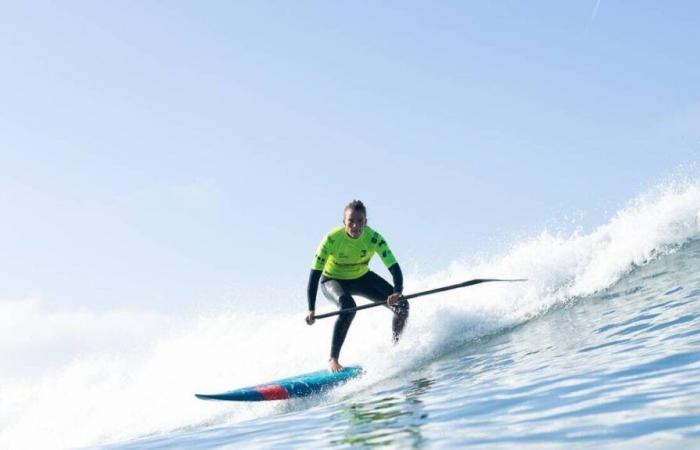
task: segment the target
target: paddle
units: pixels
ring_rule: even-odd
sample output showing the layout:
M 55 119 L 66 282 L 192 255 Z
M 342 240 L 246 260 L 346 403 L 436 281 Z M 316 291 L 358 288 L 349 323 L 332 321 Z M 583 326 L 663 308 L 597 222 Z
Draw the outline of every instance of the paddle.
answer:
M 401 298 L 405 300 L 436 293 L 469 286 L 486 282 L 516 282 L 527 281 L 527 279 L 473 279 L 460 283 L 446 286 L 403 296 Z M 340 310 L 333 312 L 313 316 L 316 319 L 321 319 L 341 314 L 346 312 L 357 311 L 384 305 L 386 305 L 386 301 L 384 301 Z

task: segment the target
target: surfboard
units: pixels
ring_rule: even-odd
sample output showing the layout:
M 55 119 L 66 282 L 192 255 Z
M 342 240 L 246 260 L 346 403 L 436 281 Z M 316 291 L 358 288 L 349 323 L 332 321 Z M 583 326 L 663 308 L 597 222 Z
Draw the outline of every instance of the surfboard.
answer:
M 197 398 L 205 400 L 248 401 L 256 401 L 279 400 L 306 396 L 324 392 L 351 379 L 360 376 L 364 370 L 359 366 L 349 366 L 340 371 L 335 373 L 325 370 L 299 375 L 292 377 L 221 393 L 207 394 L 194 394 Z

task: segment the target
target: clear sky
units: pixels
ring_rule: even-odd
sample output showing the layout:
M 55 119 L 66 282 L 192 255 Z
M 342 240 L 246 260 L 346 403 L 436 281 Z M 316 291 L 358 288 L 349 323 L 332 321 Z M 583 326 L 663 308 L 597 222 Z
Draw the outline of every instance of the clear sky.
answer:
M 135 308 L 179 313 L 219 304 L 260 301 L 305 308 L 305 285 L 313 252 L 325 231 L 340 223 L 343 205 L 356 197 L 368 204 L 370 224 L 385 234 L 406 271 L 438 272 L 455 261 L 574 216 L 587 229 L 603 223 L 624 203 L 680 166 L 696 164 L 700 151 L 700 3 L 695 1 L 345 1 L 189 1 L 120 1 L 2 2 L 0 21 L 0 300 L 36 297 L 55 308 Z

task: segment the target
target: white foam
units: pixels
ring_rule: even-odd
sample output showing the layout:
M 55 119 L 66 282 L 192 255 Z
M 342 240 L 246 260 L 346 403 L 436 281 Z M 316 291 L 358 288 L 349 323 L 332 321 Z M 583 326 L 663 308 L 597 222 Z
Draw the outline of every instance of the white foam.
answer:
M 249 314 L 243 305 L 236 310 L 182 321 L 146 312 L 117 312 L 100 314 L 86 311 L 50 312 L 40 300 L 0 301 L 0 348 L 7 357 L 0 366 L 0 448 L 63 448 L 98 444 L 184 428 L 229 423 L 282 411 L 279 403 L 233 405 L 195 400 L 193 393 L 225 390 L 322 368 L 329 350 L 333 319 L 320 320 L 312 328 L 303 324 L 303 307 L 297 315 Z M 395 348 L 390 342 L 390 315 L 383 307 L 358 313 L 343 349 L 342 360 L 345 364 L 362 363 L 369 373 L 358 386 L 364 386 L 413 366 L 471 338 L 520 323 L 575 296 L 585 296 L 610 286 L 636 265 L 700 236 L 700 187 L 696 182 L 663 186 L 632 201 L 606 224 L 587 234 L 576 232 L 567 234 L 545 231 L 533 238 L 519 242 L 500 255 L 451 264 L 446 270 L 426 275 L 406 274 L 407 293 L 477 278 L 490 277 L 527 277 L 528 283 L 485 284 L 412 301 L 411 319 L 402 342 Z
M 546 230 L 533 239 L 516 243 L 505 254 L 467 263 L 454 262 L 446 272 L 420 279 L 409 277 L 410 290 L 418 290 L 441 284 L 450 284 L 471 278 L 492 277 L 522 277 L 530 279 L 526 284 L 487 284 L 443 294 L 439 298 L 427 300 L 435 314 L 449 315 L 466 314 L 474 319 L 474 332 L 508 326 L 522 322 L 555 304 L 576 297 L 586 296 L 611 286 L 636 265 L 640 265 L 660 254 L 674 250 L 689 240 L 700 237 L 700 186 L 696 183 L 669 183 L 637 198 L 616 214 L 609 222 L 586 234 L 577 231 L 566 235 Z M 446 310 L 439 314 L 436 306 Z

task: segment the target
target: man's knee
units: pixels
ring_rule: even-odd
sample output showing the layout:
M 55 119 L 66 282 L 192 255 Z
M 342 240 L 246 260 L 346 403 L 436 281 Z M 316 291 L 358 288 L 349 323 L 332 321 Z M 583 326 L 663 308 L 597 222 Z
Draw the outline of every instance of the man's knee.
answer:
M 339 302 L 341 309 L 344 309 L 356 307 L 356 304 L 352 296 L 348 295 L 349 294 L 344 294 L 339 297 Z
M 356 304 L 352 296 L 348 295 L 342 295 L 339 299 L 341 309 L 345 309 L 352 308 L 356 307 Z M 344 318 L 351 320 L 355 317 L 356 311 L 346 312 L 341 314 Z

